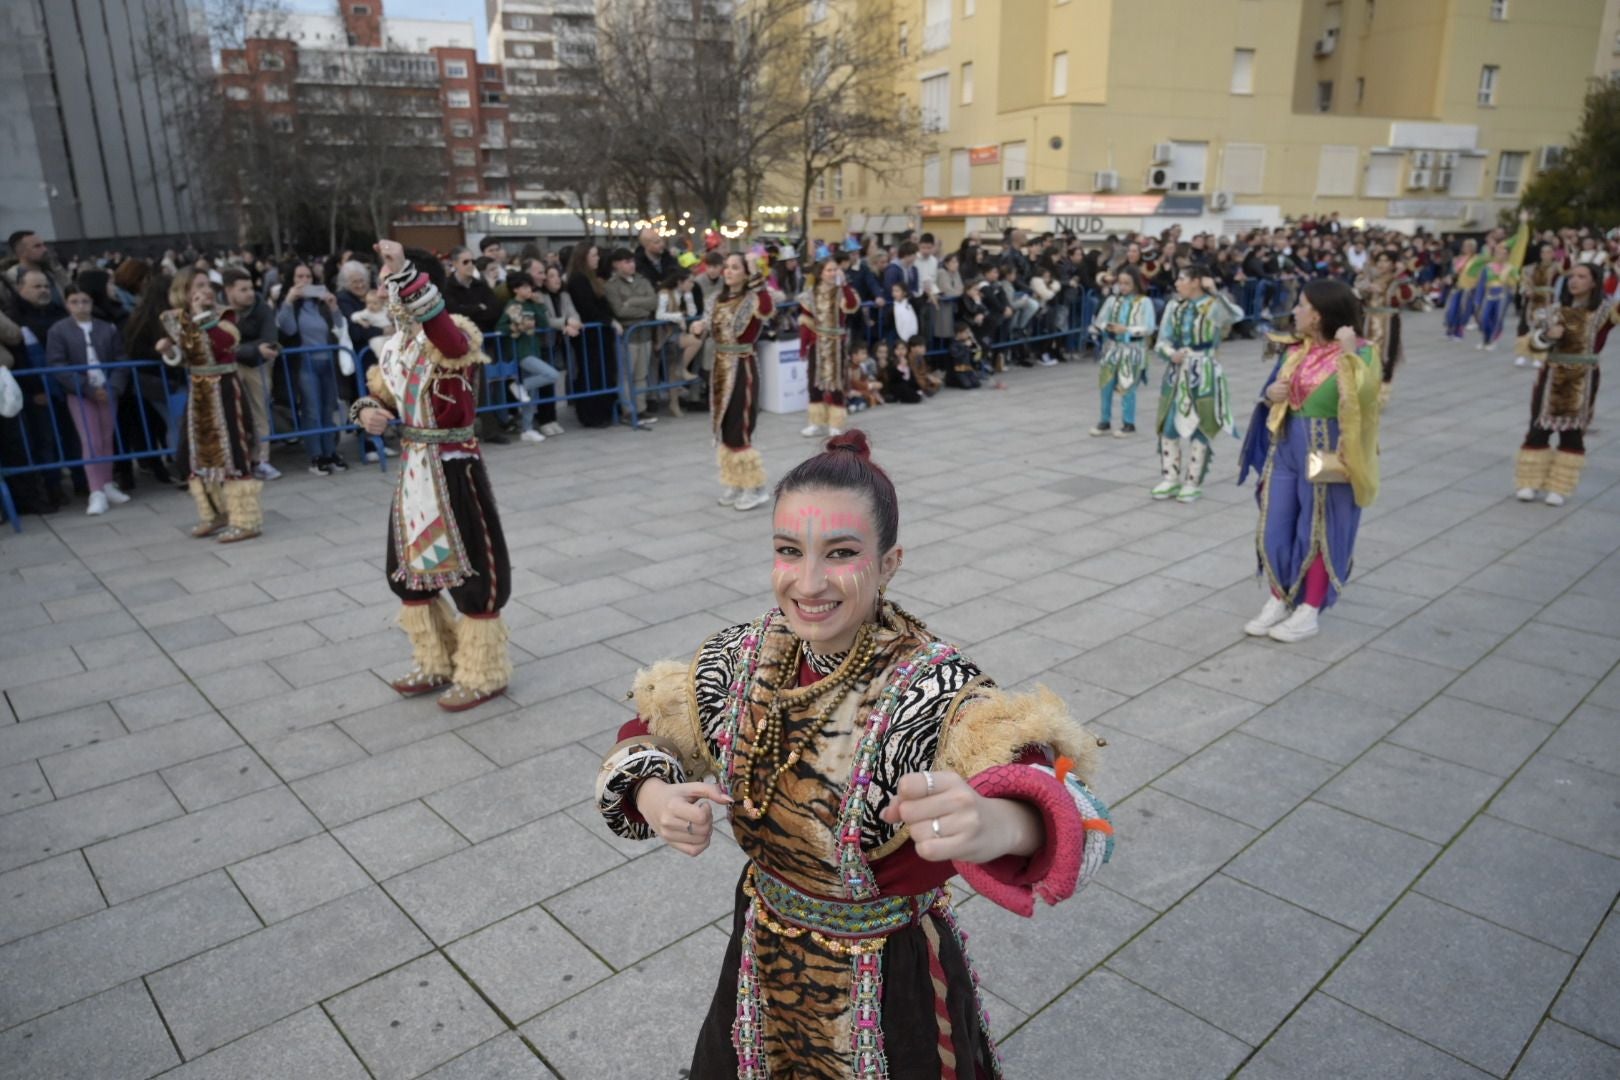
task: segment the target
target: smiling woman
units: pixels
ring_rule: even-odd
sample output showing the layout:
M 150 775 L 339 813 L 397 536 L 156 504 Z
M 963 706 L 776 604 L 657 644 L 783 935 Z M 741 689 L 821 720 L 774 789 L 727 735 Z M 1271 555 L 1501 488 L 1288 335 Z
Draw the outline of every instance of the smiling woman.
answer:
M 689 856 L 701 854 L 714 836 L 711 802 L 729 807 L 735 839 L 749 857 L 737 894 L 730 948 L 689 1071 L 694 1080 L 780 1076 L 816 1078 L 1000 1074 L 945 882 L 959 872 L 985 897 L 1022 914 L 1069 897 L 1106 859 L 1113 843 L 1106 810 L 1086 786 L 1101 742 L 1087 735 L 1051 692 L 1011 696 L 883 594 L 902 563 L 896 488 L 871 458 L 865 434 L 855 429 L 829 441 L 824 452 L 798 465 L 777 485 L 772 534 L 776 610 L 709 638 L 690 662 L 664 661 L 638 674 L 633 694 L 638 711 L 597 776 L 598 807 L 613 830 L 631 839 L 658 837 Z

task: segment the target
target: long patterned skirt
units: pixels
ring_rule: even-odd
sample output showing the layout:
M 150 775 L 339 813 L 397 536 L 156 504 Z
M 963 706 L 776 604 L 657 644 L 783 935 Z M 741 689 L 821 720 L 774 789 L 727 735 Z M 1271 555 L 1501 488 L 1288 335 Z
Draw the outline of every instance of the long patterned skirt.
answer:
M 1302 593 L 1306 571 L 1319 554 L 1328 570 L 1329 586 L 1322 608 L 1331 607 L 1350 575 L 1360 514 L 1350 483 L 1318 484 L 1307 479 L 1307 457 L 1313 448 L 1330 452 L 1338 444 L 1339 428 L 1337 419 L 1309 418 L 1290 413 L 1281 437 L 1272 442 L 1261 479 L 1261 515 L 1256 544 L 1260 568 L 1269 585 L 1291 603 Z
M 191 376 L 178 457 L 189 463 L 189 476 L 208 483 L 251 478 L 256 440 L 248 404 L 236 374 Z

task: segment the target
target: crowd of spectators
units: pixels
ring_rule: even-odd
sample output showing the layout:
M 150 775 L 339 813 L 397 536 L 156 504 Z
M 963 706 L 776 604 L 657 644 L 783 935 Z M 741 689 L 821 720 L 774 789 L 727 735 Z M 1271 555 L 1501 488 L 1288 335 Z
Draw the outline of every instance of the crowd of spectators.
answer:
M 16 369 L 25 404 L 19 417 L 0 420 L 0 461 L 19 511 L 49 513 L 65 504 L 65 482 L 98 513 L 126 498 L 139 474 L 155 484 L 171 483 L 180 434 L 172 420 L 184 381 L 155 363 L 122 364 L 153 357 L 174 274 L 190 266 L 214 283 L 221 307 L 234 310 L 241 341 L 236 354 L 258 440 L 257 475 L 277 478 L 270 450 L 296 431 L 309 472 L 326 477 L 347 470 L 342 403 L 359 393 L 373 348 L 394 327 L 368 251 L 275 262 L 248 248 L 207 254 L 172 250 L 153 260 L 113 251 L 61 261 L 33 231 L 13 233 L 0 276 L 0 365 Z M 1349 225 L 1333 214 L 1225 237 L 1170 228 L 1156 236 L 1118 235 L 1099 241 L 1013 230 L 989 241 L 973 236 L 946 252 L 930 233 L 791 245 L 756 242 L 748 253 L 780 312 L 770 336 L 793 339 L 808 268 L 836 255 L 863 304 L 851 330 L 859 403 L 924 400 L 943 386 L 974 387 L 1007 365 L 1050 365 L 1078 360 L 1091 344 L 1088 321 L 1111 274 L 1130 264 L 1161 306 L 1181 268 L 1195 267 L 1246 312 L 1233 332 L 1250 337 L 1285 316 L 1305 281 L 1329 276 L 1350 282 L 1382 251 L 1417 285 L 1416 305 L 1442 303 L 1462 237 Z M 648 228 L 629 246 L 607 247 L 589 239 L 547 253 L 532 243 L 512 252 L 497 240 L 447 253 L 446 307 L 492 337 L 489 348 L 502 362 L 483 387 L 478 436 L 487 443 L 538 442 L 564 433 L 556 406 L 566 398 L 577 424 L 594 428 L 707 406 L 702 379 L 714 356 L 707 315 L 721 286 L 722 244 L 715 234 L 702 252 Z M 1558 260 L 1599 266 L 1606 293 L 1620 287 L 1620 230 L 1568 229 L 1534 235 Z M 116 449 L 121 460 L 83 468 L 39 469 L 38 465 L 109 455 Z M 356 456 L 372 463 L 387 447 L 354 434 Z

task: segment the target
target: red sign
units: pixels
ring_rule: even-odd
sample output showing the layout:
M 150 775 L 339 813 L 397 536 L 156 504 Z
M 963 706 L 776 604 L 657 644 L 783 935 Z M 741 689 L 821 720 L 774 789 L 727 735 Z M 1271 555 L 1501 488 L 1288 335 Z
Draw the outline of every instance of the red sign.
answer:
M 999 145 L 990 145 L 988 146 L 972 147 L 968 150 L 970 164 L 975 166 L 999 163 Z
M 989 196 L 985 197 L 961 197 L 945 199 L 920 199 L 919 206 L 923 217 L 958 217 L 972 215 L 1005 215 L 1011 208 L 1012 196 Z

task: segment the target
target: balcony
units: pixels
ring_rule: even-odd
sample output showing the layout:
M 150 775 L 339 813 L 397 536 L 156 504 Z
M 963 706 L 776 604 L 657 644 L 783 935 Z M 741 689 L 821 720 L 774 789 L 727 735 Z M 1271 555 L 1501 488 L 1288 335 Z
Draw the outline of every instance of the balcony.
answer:
M 922 50 L 924 54 L 940 51 L 949 47 L 951 40 L 951 23 L 949 18 L 926 24 L 924 28 Z
M 298 83 L 436 88 L 439 84 L 438 62 L 431 55 L 345 50 L 325 50 L 301 49 L 298 54 L 298 67 L 295 78 Z
M 481 147 L 485 149 L 505 149 L 508 145 L 507 139 L 503 136 L 486 134 L 481 141 Z
M 483 176 L 487 178 L 493 177 L 502 178 L 511 176 L 509 165 L 503 163 L 486 163 L 481 170 Z

